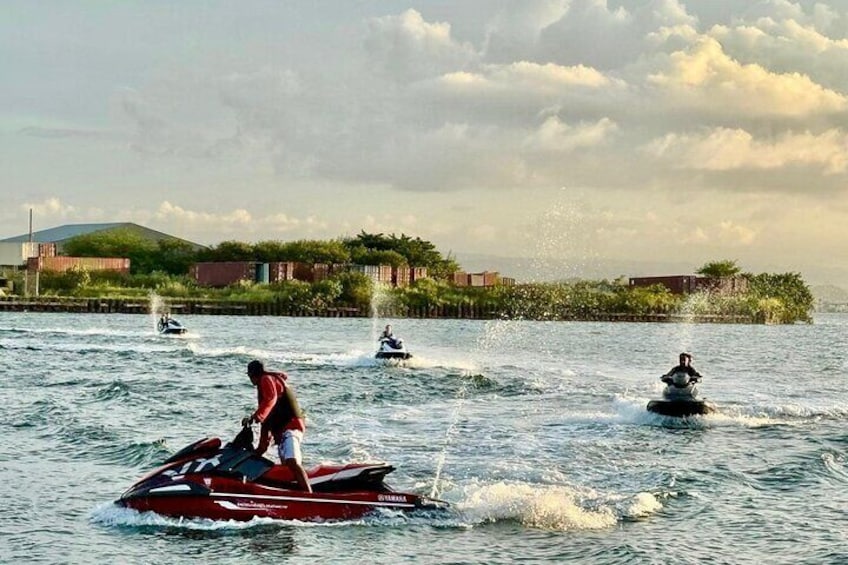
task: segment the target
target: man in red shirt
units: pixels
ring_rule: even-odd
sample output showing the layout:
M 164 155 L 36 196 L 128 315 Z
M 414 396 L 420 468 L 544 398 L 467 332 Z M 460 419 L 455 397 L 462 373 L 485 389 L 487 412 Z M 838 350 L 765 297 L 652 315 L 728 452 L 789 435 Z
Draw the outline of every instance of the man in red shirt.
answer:
M 256 422 L 261 423 L 260 438 L 256 453 L 263 455 L 269 446 L 272 438 L 277 443 L 280 460 L 289 467 L 302 490 L 312 492 L 307 475 L 302 465 L 301 443 L 305 429 L 305 422 L 294 392 L 286 382 L 288 376 L 283 373 L 267 371 L 261 361 L 253 360 L 247 365 L 247 373 L 253 385 L 257 387 L 258 397 L 258 408 L 251 416 L 243 420 L 244 426 Z

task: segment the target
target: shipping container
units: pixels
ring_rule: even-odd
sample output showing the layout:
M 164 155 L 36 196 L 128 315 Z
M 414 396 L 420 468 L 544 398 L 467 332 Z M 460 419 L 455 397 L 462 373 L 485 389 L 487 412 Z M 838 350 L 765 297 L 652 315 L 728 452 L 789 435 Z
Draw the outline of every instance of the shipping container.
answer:
M 476 287 L 485 287 L 485 279 L 483 273 L 470 273 L 469 276 L 469 286 Z
M 253 282 L 257 280 L 257 262 L 237 261 L 239 262 L 206 262 L 196 263 L 191 270 L 191 275 L 197 282 L 199 286 L 223 287 L 235 284 L 241 281 L 248 281 Z
M 429 277 L 428 276 L 427 271 L 427 267 L 411 267 L 411 281 L 415 281 Z
M 313 277 L 312 282 L 318 282 L 324 280 L 330 276 L 330 265 L 323 263 L 315 263 L 313 266 Z
M 678 275 L 676 276 L 633 277 L 628 280 L 631 287 L 646 287 L 654 285 L 661 285 L 667 287 L 673 294 L 686 294 L 696 292 L 697 284 L 695 275 Z
M 130 260 L 125 258 L 81 257 L 58 256 L 50 257 L 32 257 L 27 260 L 27 270 L 32 272 L 41 271 L 48 271 L 63 272 L 74 269 L 84 269 L 90 271 L 100 271 L 105 270 L 129 273 L 130 267 Z
M 294 262 L 273 262 L 269 264 L 269 282 L 274 283 L 284 281 L 294 280 Z
M 483 273 L 483 278 L 484 282 L 483 286 L 487 287 L 491 287 L 496 286 L 499 282 L 500 277 L 498 272 L 490 272 L 486 271 Z
M 314 278 L 314 269 L 312 264 L 305 263 L 299 262 L 294 262 L 293 279 L 306 282 L 313 282 Z
M 469 280 L 468 273 L 461 271 L 457 271 L 453 273 L 453 281 L 456 286 L 460 286 L 464 287 L 469 285 Z
M 513 286 L 517 283 L 516 282 L 515 278 L 507 277 L 501 277 L 500 282 L 501 285 L 506 286 Z
M 260 283 L 268 284 L 270 281 L 269 277 L 270 269 L 268 263 L 261 263 L 257 265 L 256 276 L 255 282 Z
M 53 257 L 57 255 L 57 243 L 39 243 L 37 250 L 37 256 L 42 257 Z
M 392 267 L 392 285 L 396 287 L 404 287 L 408 286 L 411 280 L 411 273 L 410 268 L 406 266 L 400 267 Z
M 55 244 L 42 244 L 26 242 L 0 242 L 0 265 L 5 266 L 22 266 L 27 263 L 28 259 L 32 257 L 49 256 L 45 254 L 41 254 L 39 249 L 41 245 L 46 245 L 45 251 L 49 251 L 49 246 L 52 245 L 53 255 L 55 255 Z

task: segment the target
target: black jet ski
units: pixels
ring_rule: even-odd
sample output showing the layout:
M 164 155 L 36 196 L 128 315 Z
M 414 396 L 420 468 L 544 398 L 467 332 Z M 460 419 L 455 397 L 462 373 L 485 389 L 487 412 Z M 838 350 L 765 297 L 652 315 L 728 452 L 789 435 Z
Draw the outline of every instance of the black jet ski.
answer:
M 670 375 L 661 377 L 662 381 L 667 384 L 662 399 L 650 401 L 647 406 L 648 411 L 665 416 L 676 417 L 684 417 L 696 415 L 706 415 L 716 412 L 715 405 L 703 399 L 698 398 L 698 391 L 695 385 L 700 381 L 700 377 L 691 375 L 684 372 L 676 372 Z
M 412 357 L 402 340 L 397 338 L 388 338 L 384 337 L 380 339 L 380 344 L 377 352 L 375 356 L 378 359 L 405 360 Z
M 157 324 L 157 329 L 160 335 L 179 335 L 187 333 L 188 329 L 179 322 L 172 318 L 161 318 Z

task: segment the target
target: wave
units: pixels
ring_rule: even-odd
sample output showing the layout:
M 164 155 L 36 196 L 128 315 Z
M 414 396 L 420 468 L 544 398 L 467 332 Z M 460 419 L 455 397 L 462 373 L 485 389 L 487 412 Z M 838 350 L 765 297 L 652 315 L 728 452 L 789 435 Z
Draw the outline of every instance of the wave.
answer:
M 553 531 L 578 531 L 608 529 L 625 520 L 636 520 L 655 513 L 663 507 L 655 495 L 644 491 L 633 495 L 605 494 L 592 490 L 560 485 L 543 485 L 523 483 L 500 482 L 492 484 L 466 486 L 463 502 L 457 503 L 457 508 L 471 524 L 492 523 L 502 521 L 515 521 L 527 527 Z
M 813 420 L 824 419 L 843 420 L 848 418 L 848 408 L 841 406 L 828 406 L 816 408 L 800 406 L 796 404 L 776 405 L 746 405 L 715 402 L 718 412 L 709 415 L 680 418 L 667 417 L 649 412 L 645 409 L 650 398 L 633 397 L 625 395 L 615 395 L 613 402 L 614 414 L 594 413 L 598 420 L 604 420 L 641 425 L 648 425 L 696 427 L 739 425 L 752 428 L 781 425 L 799 425 Z
M 0 327 L 0 334 L 4 333 L 19 334 L 32 334 L 43 335 L 47 334 L 54 335 L 77 336 L 99 336 L 122 337 L 136 337 L 149 335 L 149 331 L 136 331 L 116 330 L 101 328 L 72 329 L 70 328 L 20 328 Z

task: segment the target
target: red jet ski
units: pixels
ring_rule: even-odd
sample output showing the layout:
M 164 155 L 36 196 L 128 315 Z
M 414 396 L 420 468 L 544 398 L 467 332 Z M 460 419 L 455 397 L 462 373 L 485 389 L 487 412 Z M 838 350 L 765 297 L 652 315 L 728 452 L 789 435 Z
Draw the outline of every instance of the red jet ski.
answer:
M 313 493 L 301 491 L 288 467 L 256 455 L 252 448 L 252 432 L 249 427 L 243 429 L 234 441 L 224 446 L 219 438 L 206 438 L 187 446 L 165 461 L 163 465 L 147 474 L 121 495 L 115 504 L 141 511 L 151 511 L 164 516 L 246 521 L 258 517 L 286 520 L 318 521 L 355 519 L 380 508 L 405 511 L 420 509 L 446 509 L 449 503 L 419 495 L 394 491 L 384 483 L 384 477 L 395 468 L 385 463 L 334 465 L 320 465 L 307 470 Z

